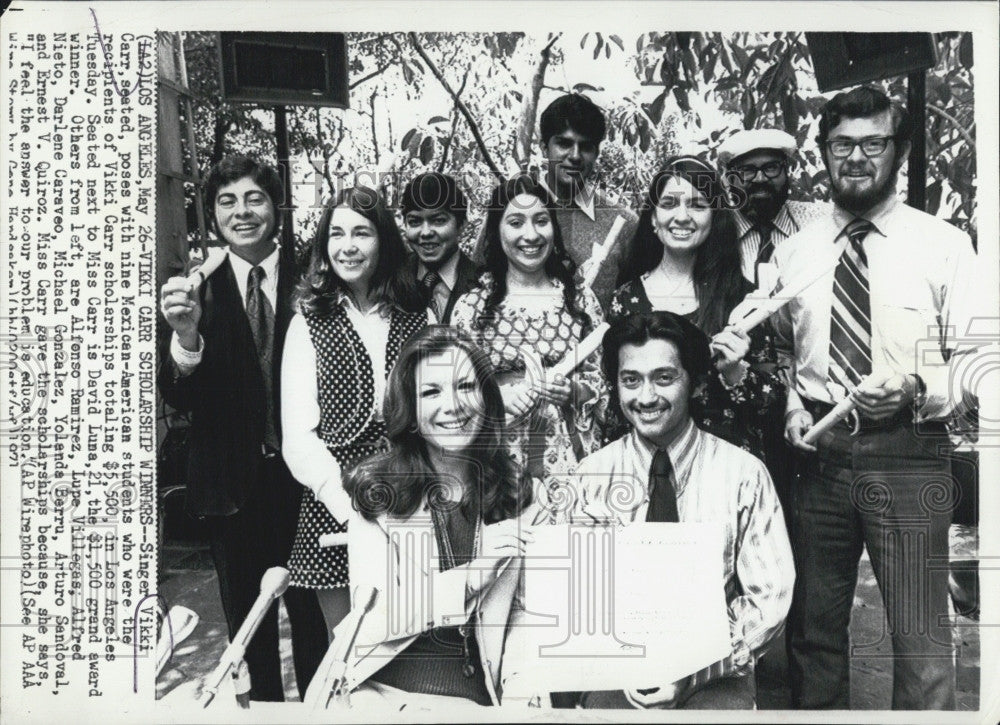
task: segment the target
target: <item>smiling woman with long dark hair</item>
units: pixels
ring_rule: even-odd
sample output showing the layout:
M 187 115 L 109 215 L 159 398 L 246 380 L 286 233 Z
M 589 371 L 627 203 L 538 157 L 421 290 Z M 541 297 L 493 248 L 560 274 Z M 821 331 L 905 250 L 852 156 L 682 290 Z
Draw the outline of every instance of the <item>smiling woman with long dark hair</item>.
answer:
M 575 265 L 567 256 L 549 196 L 542 186 L 525 175 L 506 181 L 495 188 L 488 203 L 485 225 L 485 271 L 478 287 L 458 300 L 452 314 L 452 324 L 469 334 L 488 353 L 499 373 L 505 409 L 511 421 L 508 430 L 508 446 L 516 462 L 547 485 L 557 476 L 570 473 L 580 459 L 597 448 L 601 441 L 599 420 L 607 401 L 607 389 L 595 360 L 584 361 L 570 380 L 547 372 L 573 350 L 578 342 L 604 319 L 594 292 L 574 281 Z
M 748 335 L 727 324 L 730 313 L 754 287 L 742 275 L 736 226 L 727 195 L 716 170 L 695 156 L 680 156 L 669 159 L 662 170 L 654 176 L 642 208 L 636 232 L 626 248 L 623 272 L 609 309 L 609 320 L 652 311 L 669 311 L 683 316 L 710 337 L 717 373 L 694 398 L 694 419 L 701 427 L 764 458 L 765 426 L 772 422 L 775 409 L 782 405 L 782 380 L 776 373 L 774 348 L 763 326 Z
M 387 699 L 410 705 L 460 703 L 499 704 L 501 668 L 504 645 L 522 571 L 523 547 L 531 532 L 518 518 L 530 502 L 531 490 L 508 457 L 503 442 L 504 409 L 490 358 L 461 332 L 445 326 L 429 326 L 406 344 L 390 376 L 384 407 L 389 450 L 362 463 L 348 477 L 345 486 L 355 505 L 348 529 L 351 585 L 363 592 L 377 589 L 376 610 L 369 613 L 348 657 L 347 690 L 353 690 L 352 705 Z M 442 623 L 439 611 L 425 612 L 426 593 L 433 589 L 432 607 L 443 607 L 450 620 Z
M 299 312 L 289 326 L 284 355 L 281 404 L 284 435 L 283 455 L 294 477 L 305 486 L 295 541 L 289 563 L 293 584 L 316 588 L 329 628 L 336 624 L 349 609 L 347 555 L 345 547 L 319 548 L 319 535 L 344 531 L 351 506 L 342 484 L 342 472 L 383 448 L 382 402 L 386 376 L 405 340 L 428 322 L 423 302 L 406 267 L 405 248 L 393 218 L 376 191 L 362 187 L 342 190 L 325 209 L 312 244 L 309 268 L 299 289 Z

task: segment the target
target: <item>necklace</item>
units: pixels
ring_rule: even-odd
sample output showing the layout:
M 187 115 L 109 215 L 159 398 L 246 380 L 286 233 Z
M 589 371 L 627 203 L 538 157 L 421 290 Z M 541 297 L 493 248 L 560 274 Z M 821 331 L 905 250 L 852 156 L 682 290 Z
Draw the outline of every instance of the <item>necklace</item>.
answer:
M 432 505 L 431 510 L 432 518 L 443 564 L 443 570 L 448 570 L 454 567 L 457 563 L 447 526 L 447 516 L 437 507 Z M 469 621 L 459 626 L 458 631 L 462 639 L 462 646 L 464 663 L 462 669 L 463 677 L 470 678 L 475 674 L 476 669 L 470 646 L 470 640 L 476 625 L 478 611 L 474 609 Z M 476 515 L 474 541 L 470 561 L 475 559 L 478 555 L 479 551 L 481 527 L 481 517 Z
M 661 297 L 672 297 L 693 281 L 688 276 L 682 276 L 679 281 L 667 290 L 663 292 L 656 291 L 654 296 Z M 658 283 L 666 285 L 672 281 L 659 266 L 646 277 L 647 282 L 651 280 L 655 286 Z

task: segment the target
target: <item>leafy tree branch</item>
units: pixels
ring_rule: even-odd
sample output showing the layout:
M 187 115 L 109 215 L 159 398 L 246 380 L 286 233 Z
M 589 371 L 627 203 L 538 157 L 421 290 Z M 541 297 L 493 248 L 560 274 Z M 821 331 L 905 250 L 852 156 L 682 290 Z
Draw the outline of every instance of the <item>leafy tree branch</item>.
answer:
M 484 161 L 498 178 L 504 176 L 493 159 L 484 141 L 477 122 L 465 104 L 444 77 L 440 70 L 423 48 L 415 32 L 408 32 L 407 36 L 414 49 L 423 60 L 432 73 L 446 91 L 452 98 L 456 106 L 466 121 Z

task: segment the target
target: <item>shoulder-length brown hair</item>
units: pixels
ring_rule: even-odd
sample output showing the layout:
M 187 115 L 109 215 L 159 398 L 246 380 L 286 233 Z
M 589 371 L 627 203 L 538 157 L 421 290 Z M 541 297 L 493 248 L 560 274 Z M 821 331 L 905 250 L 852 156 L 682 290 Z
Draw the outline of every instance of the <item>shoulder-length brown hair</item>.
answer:
M 426 443 L 418 431 L 416 403 L 417 391 L 416 370 L 419 362 L 431 356 L 454 350 L 464 351 L 471 362 L 484 401 L 483 426 L 470 448 L 460 454 L 468 459 L 477 479 L 478 495 L 467 497 L 463 502 L 463 510 L 472 518 L 474 506 L 478 505 L 484 522 L 488 524 L 514 517 L 531 502 L 531 488 L 525 477 L 510 458 L 503 440 L 505 412 L 495 370 L 488 355 L 477 346 L 467 334 L 449 326 L 431 325 L 414 334 L 403 348 L 389 376 L 384 405 L 389 450 L 358 465 L 347 476 L 344 485 L 358 511 L 371 521 L 384 512 L 400 518 L 411 516 L 426 499 L 434 506 L 438 477 L 430 462 Z
M 423 309 L 423 301 L 418 291 L 412 270 L 407 263 L 408 253 L 392 214 L 387 208 L 379 193 L 367 187 L 344 188 L 327 204 L 312 242 L 308 268 L 299 286 L 298 295 L 301 308 L 306 312 L 319 315 L 330 314 L 341 292 L 347 292 L 346 286 L 333 269 L 328 253 L 328 237 L 333 212 L 340 207 L 347 207 L 373 223 L 378 239 L 378 260 L 370 285 L 370 296 L 374 303 L 382 303 L 406 312 L 415 312 Z

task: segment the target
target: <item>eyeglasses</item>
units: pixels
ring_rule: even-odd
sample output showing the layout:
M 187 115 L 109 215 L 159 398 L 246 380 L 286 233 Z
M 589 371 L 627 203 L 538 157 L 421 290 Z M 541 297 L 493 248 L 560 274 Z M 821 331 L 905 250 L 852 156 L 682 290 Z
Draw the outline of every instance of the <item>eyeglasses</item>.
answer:
M 883 136 L 879 137 L 871 137 L 859 140 L 849 139 L 836 139 L 828 141 L 826 146 L 834 158 L 845 158 L 851 155 L 856 147 L 860 146 L 863 154 L 868 158 L 879 156 L 884 153 L 890 140 L 894 140 L 895 136 Z
M 786 166 L 783 162 L 777 161 L 773 161 L 758 167 L 750 165 L 735 167 L 732 171 L 736 173 L 743 182 L 747 183 L 752 181 L 757 177 L 758 173 L 762 173 L 768 179 L 774 179 L 786 171 Z

